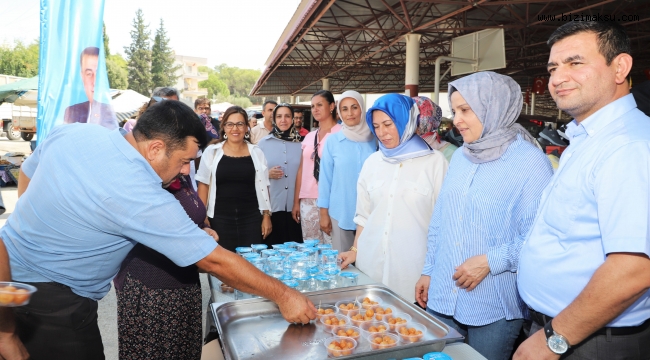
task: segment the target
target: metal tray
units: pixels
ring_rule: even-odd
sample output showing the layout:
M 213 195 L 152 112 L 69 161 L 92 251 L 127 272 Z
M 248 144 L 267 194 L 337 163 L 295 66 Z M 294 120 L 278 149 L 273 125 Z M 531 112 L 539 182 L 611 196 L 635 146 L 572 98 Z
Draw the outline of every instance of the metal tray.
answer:
M 328 355 L 322 340 L 332 336 L 323 326 L 314 321 L 307 325 L 296 325 L 288 323 L 282 318 L 276 305 L 266 299 L 252 299 L 241 301 L 211 304 L 211 309 L 216 323 L 226 359 L 230 360 L 257 359 L 269 359 L 273 358 L 289 360 L 327 359 Z M 434 351 L 442 351 L 446 343 L 460 341 L 464 338 L 455 330 L 446 326 L 441 321 L 400 297 L 390 289 L 377 285 L 366 285 L 313 292 L 306 294 L 314 304 L 333 304 L 340 300 L 360 298 L 370 295 L 375 295 L 381 297 L 385 306 L 390 306 L 396 311 L 405 312 L 412 316 L 413 321 L 424 324 L 428 330 L 421 341 L 407 345 L 400 343 L 396 347 L 382 350 L 372 350 L 366 339 L 361 341 L 354 355 L 340 357 L 340 359 L 395 359 L 418 356 Z

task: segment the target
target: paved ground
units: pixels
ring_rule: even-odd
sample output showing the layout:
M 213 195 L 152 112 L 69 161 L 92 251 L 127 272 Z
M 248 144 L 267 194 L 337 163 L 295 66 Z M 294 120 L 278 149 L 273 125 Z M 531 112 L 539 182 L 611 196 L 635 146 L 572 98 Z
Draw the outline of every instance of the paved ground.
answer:
M 99 302 L 99 325 L 105 349 L 105 355 L 107 360 L 118 360 L 117 332 L 117 311 L 116 313 L 117 302 L 114 289 L 112 288 L 108 295 Z M 9 215 L 14 211 L 17 200 L 17 190 L 15 185 L 11 185 L 0 189 L 7 211 L 0 216 L 0 226 L 4 225 Z M 8 152 L 23 152 L 27 154 L 31 153 L 29 142 L 21 140 L 17 141 L 12 141 L 5 138 L 0 138 L 0 156 Z M 201 281 L 203 296 L 203 330 L 205 327 L 205 312 L 209 299 L 210 294 L 206 274 L 201 274 Z

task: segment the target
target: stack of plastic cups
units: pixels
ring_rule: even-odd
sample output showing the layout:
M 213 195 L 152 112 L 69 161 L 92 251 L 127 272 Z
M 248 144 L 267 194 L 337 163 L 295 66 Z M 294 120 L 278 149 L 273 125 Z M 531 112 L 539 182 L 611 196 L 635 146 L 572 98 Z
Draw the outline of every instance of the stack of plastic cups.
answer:
M 307 256 L 302 253 L 297 253 L 288 258 L 291 265 L 291 275 L 294 280 L 298 281 L 298 290 L 302 292 L 308 291 L 309 287 L 309 283 L 308 260 Z
M 261 251 L 266 249 L 269 247 L 265 244 L 252 244 L 251 247 L 256 253 L 261 253 Z
M 308 270 L 309 279 L 309 283 L 306 291 L 314 291 L 318 290 L 317 277 L 319 274 L 320 270 L 316 267 L 309 267 Z
M 318 250 L 318 255 L 321 256 L 323 250 L 327 250 L 332 249 L 332 245 L 330 244 L 319 244 L 314 247 Z
M 267 258 L 267 274 L 277 279 L 278 279 L 284 274 L 284 270 L 283 263 L 284 265 L 284 260 L 282 257 L 278 256 L 272 256 Z
M 250 253 L 254 251 L 253 250 L 251 247 L 238 247 L 235 249 L 237 254 L 241 256 L 246 253 Z
M 338 250 L 333 250 L 323 250 L 321 257 L 321 268 L 322 272 L 330 278 L 331 282 L 331 288 L 336 288 L 338 281 L 338 275 L 340 272 L 338 261 Z

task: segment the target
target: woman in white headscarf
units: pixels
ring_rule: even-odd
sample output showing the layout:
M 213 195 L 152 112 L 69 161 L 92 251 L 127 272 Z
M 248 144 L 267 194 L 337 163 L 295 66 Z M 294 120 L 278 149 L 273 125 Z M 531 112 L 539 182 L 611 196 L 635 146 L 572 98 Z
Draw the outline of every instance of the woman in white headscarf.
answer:
M 357 181 L 362 167 L 366 159 L 376 151 L 376 142 L 363 116 L 365 115 L 365 105 L 362 97 L 357 91 L 345 91 L 338 102 L 337 112 L 341 117 L 343 123 L 341 131 L 331 136 L 325 144 L 320 164 L 320 177 L 318 185 L 318 206 L 320 210 L 320 227 L 322 231 L 332 236 L 332 247 L 341 252 L 349 250 L 353 244 L 356 225 L 353 220 L 355 215 L 357 192 Z
M 343 268 L 355 261 L 357 267 L 375 281 L 383 283 L 402 297 L 414 302 L 413 288 L 420 277 L 426 251 L 427 228 L 447 167 L 447 162 L 442 153 L 429 147 L 423 139 L 416 135 L 418 107 L 411 98 L 398 94 L 388 94 L 379 98 L 366 115 L 366 121 L 379 141 L 379 151 L 369 156 L 362 168 L 357 185 L 357 203 L 355 221 L 357 228 L 354 250 L 340 254 Z
M 532 225 L 542 192 L 553 174 L 553 170 L 546 156 L 536 147 L 535 140 L 526 130 L 515 122 L 520 113 L 523 101 L 520 87 L 512 78 L 492 72 L 479 72 L 449 83 L 450 107 L 454 115 L 453 122 L 465 141 L 461 151 L 455 151 L 429 226 L 426 261 L 415 289 L 415 297 L 421 306 L 466 337 L 470 346 L 489 359 L 508 359 L 521 329 L 525 312 L 525 305 L 518 294 L 516 284 L 519 253 L 528 230 Z

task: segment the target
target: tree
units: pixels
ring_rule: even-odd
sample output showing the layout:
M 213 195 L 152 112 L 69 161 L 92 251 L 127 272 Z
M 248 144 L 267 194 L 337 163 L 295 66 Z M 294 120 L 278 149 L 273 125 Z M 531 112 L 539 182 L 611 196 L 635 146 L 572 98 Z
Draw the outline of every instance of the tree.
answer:
M 38 73 L 39 55 L 39 45 L 38 38 L 28 45 L 25 45 L 21 40 L 15 40 L 13 48 L 8 46 L 0 46 L 0 74 L 30 78 L 36 76 Z
M 128 69 L 126 60 L 119 54 L 115 54 L 109 56 L 106 60 L 106 65 L 110 88 L 115 89 L 128 89 Z
M 106 32 L 106 27 L 104 22 L 103 25 L 103 36 L 104 48 L 105 56 L 107 59 L 110 55 L 109 44 L 109 38 Z
M 226 97 L 230 95 L 227 85 L 222 81 L 221 81 L 216 73 L 212 72 L 213 73 L 209 73 L 208 79 L 203 81 L 199 82 L 199 87 L 208 89 L 208 94 L 207 98 L 213 98 L 213 96 L 218 95 L 224 96 Z M 201 71 L 201 69 L 198 70 Z
M 109 46 L 109 38 L 106 32 L 106 27 L 104 23 L 103 28 L 103 37 L 105 57 L 106 69 L 110 89 L 128 89 L 128 69 L 126 60 L 119 54 L 110 55 Z
M 152 89 L 159 86 L 174 86 L 178 78 L 176 73 L 182 66 L 174 65 L 175 59 L 174 52 L 169 46 L 169 39 L 167 36 L 162 18 L 160 21 L 160 27 L 157 29 L 152 49 L 151 64 Z
M 148 96 L 152 87 L 151 68 L 151 60 L 150 33 L 148 29 L 148 25 L 145 25 L 142 9 L 137 9 L 136 16 L 133 22 L 133 28 L 130 32 L 132 42 L 130 46 L 124 48 L 127 57 L 128 69 L 128 88 Z

